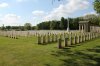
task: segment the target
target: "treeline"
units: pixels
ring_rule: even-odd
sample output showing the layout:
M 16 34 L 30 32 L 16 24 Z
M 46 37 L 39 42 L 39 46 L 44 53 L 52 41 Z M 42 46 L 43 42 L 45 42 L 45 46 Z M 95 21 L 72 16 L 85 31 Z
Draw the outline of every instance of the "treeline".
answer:
M 60 21 L 55 20 L 51 21 L 47 21 L 37 24 L 37 29 L 40 30 L 66 30 L 68 26 L 68 20 L 69 22 L 69 26 L 70 30 L 75 30 L 79 29 L 79 21 L 90 21 L 90 25 L 99 26 L 100 26 L 100 16 L 95 14 L 88 14 L 88 15 L 80 17 L 74 18 L 66 18 L 62 17 Z
M 36 28 L 36 26 L 32 26 L 31 23 L 25 23 L 24 26 L 4 26 L 4 25 L 0 27 L 0 30 L 7 30 L 12 31 L 10 30 L 20 31 L 33 30 L 37 29 Z
M 61 20 L 57 21 L 57 20 L 48 21 L 42 22 L 36 25 L 37 26 L 32 26 L 31 23 L 25 23 L 24 26 L 4 26 L 4 25 L 1 27 L 0 28 L 2 30 L 14 30 L 19 31 L 32 30 L 66 30 L 68 26 L 68 22 L 69 22 L 69 26 L 70 30 L 78 30 L 79 26 L 79 21 L 90 21 L 90 24 L 93 25 L 100 26 L 100 16 L 98 15 L 92 14 L 90 14 L 85 16 L 74 18 L 66 18 L 62 17 Z
M 78 18 L 70 18 L 66 19 L 63 17 L 62 16 L 61 21 L 54 20 L 52 21 L 48 21 L 37 24 L 37 29 L 40 30 L 66 30 L 67 28 L 68 22 L 69 20 L 69 23 L 70 29 L 74 30 L 78 29 L 78 23 L 80 19 Z

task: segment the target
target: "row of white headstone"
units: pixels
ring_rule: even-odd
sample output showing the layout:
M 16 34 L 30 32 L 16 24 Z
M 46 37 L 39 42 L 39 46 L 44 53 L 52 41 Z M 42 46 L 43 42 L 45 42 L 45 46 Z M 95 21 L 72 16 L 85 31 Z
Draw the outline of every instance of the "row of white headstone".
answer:
M 68 37 L 68 33 L 61 33 L 57 34 L 51 33 L 47 33 L 49 34 L 43 34 L 45 35 L 39 34 L 38 34 L 37 38 L 38 36 L 37 41 L 37 43 L 40 44 L 46 44 L 53 43 L 58 41 L 58 38 L 64 39 L 67 35 Z
M 0 31 L 0 35 L 3 36 L 7 36 L 11 35 L 9 36 L 13 35 L 26 37 L 37 36 L 39 35 L 37 34 L 44 35 L 49 33 L 53 34 L 57 34 L 65 32 L 66 31 L 56 30 L 51 30 L 53 31 L 49 30 L 36 30 L 32 31 Z
M 16 32 L 11 31 L 13 32 L 1 31 L 0 32 L 0 36 L 3 36 L 11 38 L 18 39 L 18 37 L 16 33 Z
M 69 36 L 70 37 L 66 37 L 64 40 L 64 43 L 65 47 L 66 47 L 77 44 L 87 41 L 91 40 L 100 36 L 100 33 L 82 33 L 78 34 L 74 34 L 73 37 L 71 33 Z M 62 39 L 60 37 L 58 40 L 58 48 L 63 48 L 62 43 Z
M 27 31 L 0 31 L 0 35 L 3 36 L 13 38 L 17 38 L 21 36 L 26 37 L 31 37 L 32 35 L 37 35 L 35 33 L 33 34 L 31 32 Z
M 98 26 L 90 26 L 90 31 L 92 32 L 96 32 L 100 33 L 100 27 Z

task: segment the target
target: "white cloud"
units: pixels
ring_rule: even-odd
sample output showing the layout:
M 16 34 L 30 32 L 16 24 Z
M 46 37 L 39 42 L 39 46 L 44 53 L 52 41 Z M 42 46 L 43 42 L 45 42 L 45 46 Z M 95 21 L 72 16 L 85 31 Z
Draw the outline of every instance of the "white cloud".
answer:
M 15 0 L 18 2 L 23 2 L 23 0 Z
M 8 7 L 9 6 L 8 3 L 0 3 L 0 8 Z
M 1 24 L 8 25 L 19 25 L 20 23 L 20 16 L 18 16 L 15 14 L 5 14 L 7 15 L 2 15 L 2 19 L 1 17 L 0 20 Z
M 36 22 L 34 24 L 44 21 L 55 20 L 60 20 L 62 16 L 63 17 L 67 17 L 73 14 L 82 10 L 89 9 L 87 8 L 91 5 L 90 4 L 88 0 L 67 0 L 62 4 L 61 4 L 56 8 L 55 8 L 49 12 L 42 11 L 36 10 L 38 11 L 34 11 L 32 12 L 34 19 L 33 17 L 33 22 Z M 42 17 L 41 18 L 41 16 L 42 16 Z
M 37 2 L 39 0 L 16 0 L 16 2 L 20 2 L 18 3 L 30 1 Z
M 67 0 L 65 4 L 60 4 L 59 7 L 53 9 L 48 15 L 44 17 L 44 20 L 51 20 L 60 19 L 61 17 L 65 17 L 70 15 L 76 12 L 77 11 L 85 9 L 89 7 L 89 2 L 86 0 Z
M 0 13 L 0 18 L 2 16 Z
M 37 25 L 39 23 L 44 21 L 44 17 L 48 14 L 45 12 L 40 10 L 36 10 L 32 12 L 33 15 L 32 22 L 34 22 L 33 25 Z
M 36 24 L 40 23 L 40 20 L 42 23 L 42 19 L 38 17 L 33 17 L 31 22 L 32 22 L 33 25 L 38 25 Z
M 47 14 L 43 11 L 35 10 L 37 11 L 33 11 L 32 13 L 35 17 L 36 16 L 40 17 L 45 15 Z

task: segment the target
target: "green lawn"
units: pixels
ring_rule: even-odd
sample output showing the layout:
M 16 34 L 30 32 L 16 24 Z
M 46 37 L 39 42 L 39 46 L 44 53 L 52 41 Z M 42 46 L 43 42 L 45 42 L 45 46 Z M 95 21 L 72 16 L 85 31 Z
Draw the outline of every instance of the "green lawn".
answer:
M 100 38 L 87 42 L 75 45 L 74 45 L 71 47 L 66 48 L 62 49 L 58 49 L 57 47 L 57 43 L 45 45 L 37 45 L 36 42 L 36 37 L 26 38 L 28 37 L 20 37 L 19 39 L 15 39 L 4 37 L 0 37 L 0 66 L 100 66 Z

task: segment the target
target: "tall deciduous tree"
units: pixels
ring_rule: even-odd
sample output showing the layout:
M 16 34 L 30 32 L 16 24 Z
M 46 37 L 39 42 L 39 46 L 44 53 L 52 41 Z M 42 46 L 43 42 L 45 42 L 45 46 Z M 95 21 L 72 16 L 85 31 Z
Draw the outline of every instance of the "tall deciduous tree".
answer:
M 5 27 L 3 23 L 3 27 L 2 25 L 1 30 L 5 30 Z
M 31 30 L 31 26 L 33 26 L 29 23 L 25 23 L 24 26 L 25 30 Z
M 95 0 L 94 3 L 94 8 L 96 11 L 96 12 L 100 14 L 100 0 Z
M 100 17 L 98 15 L 92 14 L 87 14 L 89 15 L 85 15 L 83 18 L 90 21 L 91 25 L 97 25 L 98 26 L 100 22 Z
M 11 26 L 6 26 L 6 29 L 9 30 L 11 29 Z
M 65 20 L 64 17 L 61 17 L 60 28 L 63 29 L 64 29 L 64 24 Z

